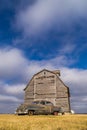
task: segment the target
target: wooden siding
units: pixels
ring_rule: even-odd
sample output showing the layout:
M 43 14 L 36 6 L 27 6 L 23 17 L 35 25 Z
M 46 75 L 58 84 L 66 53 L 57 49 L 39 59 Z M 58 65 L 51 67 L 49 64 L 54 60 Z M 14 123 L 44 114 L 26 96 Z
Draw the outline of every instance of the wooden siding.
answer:
M 65 110 L 63 111 L 69 112 L 69 105 L 68 98 L 57 98 L 56 101 L 56 105 L 63 108 Z
M 70 111 L 70 107 L 69 96 L 68 90 L 69 92 L 69 90 L 62 81 L 59 77 L 57 77 L 56 82 L 56 105 L 62 107 L 66 112 Z
M 36 89 L 35 93 L 36 91 L 35 98 L 36 99 L 44 99 L 48 100 L 51 99 L 55 99 L 56 97 L 56 88 L 55 84 L 56 80 L 55 78 L 55 74 L 53 74 L 47 71 L 44 71 L 42 72 L 37 75 L 36 75 L 35 79 Z
M 34 79 L 32 79 L 29 84 L 28 84 L 26 89 L 25 90 L 25 91 L 24 104 L 28 104 L 32 102 L 34 99 Z

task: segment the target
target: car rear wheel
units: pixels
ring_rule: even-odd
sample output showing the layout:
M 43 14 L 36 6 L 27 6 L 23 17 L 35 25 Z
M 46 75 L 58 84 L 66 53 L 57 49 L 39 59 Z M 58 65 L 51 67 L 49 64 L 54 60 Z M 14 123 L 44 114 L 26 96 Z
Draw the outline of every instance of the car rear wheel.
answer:
M 29 112 L 28 110 L 28 114 L 29 116 L 34 115 L 34 111 L 30 110 Z
M 54 115 L 58 115 L 58 112 L 56 111 L 52 114 Z

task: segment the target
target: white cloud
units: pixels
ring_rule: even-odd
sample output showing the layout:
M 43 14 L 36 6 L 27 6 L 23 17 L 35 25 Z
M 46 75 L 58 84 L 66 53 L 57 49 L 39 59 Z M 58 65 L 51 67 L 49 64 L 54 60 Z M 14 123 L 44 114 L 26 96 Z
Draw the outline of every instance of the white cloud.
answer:
M 5 79 L 10 79 L 15 78 L 22 77 L 27 65 L 27 61 L 25 57 L 23 56 L 23 52 L 18 49 L 14 48 L 3 48 L 5 49 L 0 49 L 0 77 L 2 80 Z
M 7 103 L 8 102 L 9 103 L 16 102 L 14 103 L 19 103 L 23 102 L 24 93 L 23 89 L 27 86 L 24 84 L 13 84 L 15 83 L 12 84 L 6 83 L 4 79 L 4 82 L 0 81 L 0 102 Z
M 53 27 L 56 26 L 56 28 L 61 28 L 65 26 L 69 26 L 74 20 L 78 20 L 78 18 L 87 16 L 86 15 L 87 7 L 87 1 L 85 0 L 54 0 L 36 0 L 30 7 L 30 5 L 24 10 L 19 11 L 19 14 L 17 11 L 16 19 L 16 23 L 18 28 L 23 30 L 24 31 L 26 35 L 35 34 L 37 34 L 46 30 L 49 30 L 53 25 Z
M 5 92 L 7 92 L 9 94 L 16 94 L 14 95 L 22 94 L 24 89 L 26 85 L 24 84 L 11 85 L 9 85 L 7 84 L 4 88 Z
M 9 101 L 14 102 L 20 102 L 22 101 L 17 98 L 13 96 L 1 95 L 0 96 L 0 101 L 4 101 L 7 102 L 5 101 L 11 102 Z
M 24 82 L 24 80 L 28 79 L 28 77 L 31 77 L 31 73 L 33 74 L 37 71 L 41 70 L 43 68 L 49 68 L 51 69 L 57 66 L 58 67 L 66 65 L 68 60 L 66 56 L 62 55 L 63 56 L 59 55 L 52 59 L 48 60 L 37 61 L 31 60 L 28 59 L 24 56 L 23 51 L 20 50 L 16 48 L 3 48 L 5 49 L 0 49 L 0 79 L 3 80 L 9 80 L 13 79 L 18 81 L 17 82 L 19 81 L 17 80 L 21 78 Z M 71 64 L 75 61 L 71 60 L 70 59 L 70 63 L 67 63 L 69 64 Z
M 77 86 L 78 86 L 78 92 L 81 86 L 86 92 L 86 90 L 87 86 L 86 86 L 87 82 L 86 76 L 87 74 L 87 70 L 79 69 L 74 69 L 76 68 L 71 69 L 67 68 L 61 68 L 64 81 L 66 82 L 66 80 L 69 84 L 71 82 L 72 83 Z M 77 87 L 73 86 L 75 90 L 75 88 Z M 86 88 L 84 89 L 85 86 Z
M 74 50 L 75 52 L 76 46 L 77 45 L 69 43 L 71 42 L 70 40 L 68 44 L 68 40 L 65 46 L 64 44 L 64 47 L 60 48 L 60 51 L 59 49 L 60 54 L 64 54 L 62 55 L 67 54 L 71 54 Z

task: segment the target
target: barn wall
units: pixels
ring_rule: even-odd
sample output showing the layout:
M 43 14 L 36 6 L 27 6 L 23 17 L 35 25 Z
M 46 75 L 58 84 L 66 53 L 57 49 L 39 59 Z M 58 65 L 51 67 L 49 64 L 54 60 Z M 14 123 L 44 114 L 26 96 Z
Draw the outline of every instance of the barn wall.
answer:
M 51 73 L 47 71 L 44 71 L 40 73 L 34 77 L 34 87 L 35 91 L 34 89 L 35 95 L 34 99 L 36 100 L 37 99 L 45 99 L 51 101 L 55 103 L 56 93 L 56 85 L 55 81 L 56 83 L 56 78 L 55 74 Z
M 27 87 L 25 91 L 24 104 L 28 104 L 32 102 L 34 99 L 34 79 L 32 79 Z
M 70 112 L 69 98 L 68 89 L 59 78 L 60 77 L 57 77 L 56 82 L 56 105 L 60 107 L 63 107 L 64 110 L 68 112 L 69 110 Z
M 56 105 L 59 107 L 61 107 L 65 110 L 63 111 L 69 112 L 69 105 L 68 98 L 57 98 L 56 101 Z

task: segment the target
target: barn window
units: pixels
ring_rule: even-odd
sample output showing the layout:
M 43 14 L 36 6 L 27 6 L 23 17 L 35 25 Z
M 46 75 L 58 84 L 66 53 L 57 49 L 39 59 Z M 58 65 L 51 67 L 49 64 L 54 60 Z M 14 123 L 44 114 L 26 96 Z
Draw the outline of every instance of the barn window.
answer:
M 44 72 L 44 76 L 46 73 L 47 72 Z
M 41 82 L 37 83 L 40 84 L 44 84 Z

